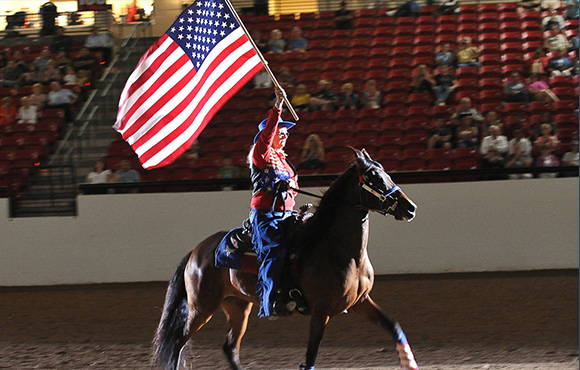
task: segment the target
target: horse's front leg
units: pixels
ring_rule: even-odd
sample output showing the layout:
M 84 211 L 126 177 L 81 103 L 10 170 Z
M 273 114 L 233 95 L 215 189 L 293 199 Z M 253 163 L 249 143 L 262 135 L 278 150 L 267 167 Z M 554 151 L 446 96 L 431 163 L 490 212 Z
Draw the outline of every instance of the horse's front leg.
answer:
M 395 344 L 399 357 L 401 365 L 405 370 L 417 370 L 419 369 L 405 335 L 399 324 L 387 316 L 369 296 L 367 298 L 359 302 L 348 311 L 359 315 L 376 324 L 388 330 L 392 333 Z
M 329 321 L 330 317 L 327 315 L 316 312 L 313 312 L 311 317 L 310 324 L 309 337 L 305 364 L 300 364 L 300 370 L 314 370 L 315 361 L 317 357 L 320 344 L 323 337 L 325 328 Z

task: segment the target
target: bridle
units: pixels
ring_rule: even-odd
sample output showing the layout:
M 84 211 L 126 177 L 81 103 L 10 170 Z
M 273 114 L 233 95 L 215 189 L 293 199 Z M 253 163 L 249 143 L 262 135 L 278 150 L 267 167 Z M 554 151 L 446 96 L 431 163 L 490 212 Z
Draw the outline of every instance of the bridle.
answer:
M 355 205 L 355 207 L 366 211 L 370 210 L 381 214 L 387 216 L 397 208 L 399 200 L 399 197 L 393 196 L 396 192 L 401 190 L 400 186 L 395 185 L 384 194 L 381 190 L 375 187 L 368 179 L 366 172 L 363 174 L 359 174 L 359 185 L 358 183 L 360 205 Z M 380 203 L 380 208 L 378 209 L 371 208 L 363 205 L 363 201 L 362 196 L 365 191 L 379 199 Z M 288 188 L 302 194 L 322 199 L 322 196 L 299 189 L 291 187 Z M 392 199 L 392 204 L 385 209 L 385 203 L 388 199 Z
M 359 176 L 359 189 L 360 207 L 366 209 L 377 212 L 385 216 L 387 216 L 397 208 L 398 204 L 399 198 L 394 196 L 394 193 L 401 190 L 399 186 L 395 185 L 385 193 L 380 189 L 376 188 L 372 183 L 368 181 L 368 177 L 366 173 Z M 362 201 L 363 190 L 369 193 L 375 197 L 380 201 L 380 209 L 374 209 L 367 207 L 363 206 L 363 199 Z M 388 199 L 392 199 L 392 204 L 385 209 L 385 203 Z

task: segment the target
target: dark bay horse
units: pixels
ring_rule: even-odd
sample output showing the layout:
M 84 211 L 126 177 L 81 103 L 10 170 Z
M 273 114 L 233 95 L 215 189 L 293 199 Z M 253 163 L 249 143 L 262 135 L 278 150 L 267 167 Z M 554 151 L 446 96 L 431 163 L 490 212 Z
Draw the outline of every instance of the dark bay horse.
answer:
M 294 233 L 287 245 L 298 245 L 300 249 L 294 278 L 309 305 L 311 314 L 309 338 L 305 363 L 300 365 L 300 369 L 313 369 L 325 328 L 330 319 L 347 311 L 359 315 L 391 332 L 401 365 L 406 370 L 418 369 L 405 335 L 397 322 L 385 315 L 370 296 L 374 278 L 374 272 L 367 253 L 369 225 L 368 211 L 376 211 L 384 215 L 392 215 L 398 220 L 410 221 L 415 217 L 416 206 L 394 183 L 378 162 L 373 161 L 364 149 L 360 151 L 353 148 L 356 160 L 333 184 L 325 193 L 314 215 Z M 181 352 L 189 338 L 206 324 L 220 308 L 226 315 L 229 327 L 223 350 L 232 369 L 243 370 L 239 357 L 241 341 L 245 333 L 252 306 L 259 303 L 256 293 L 256 276 L 245 272 L 218 268 L 214 267 L 214 251 L 226 232 L 218 232 L 201 242 L 182 261 L 169 284 L 161 319 L 155 335 L 153 361 L 160 370 L 176 370 L 181 360 Z

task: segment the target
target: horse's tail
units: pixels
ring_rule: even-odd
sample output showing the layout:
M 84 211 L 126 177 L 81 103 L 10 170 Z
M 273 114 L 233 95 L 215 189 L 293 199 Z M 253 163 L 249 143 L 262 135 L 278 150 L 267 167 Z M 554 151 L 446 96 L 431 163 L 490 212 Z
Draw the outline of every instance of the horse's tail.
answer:
M 186 328 L 189 310 L 188 305 L 184 274 L 186 266 L 192 252 L 189 252 L 181 262 L 177 268 L 168 286 L 161 319 L 155 334 L 153 342 L 153 362 L 159 369 L 166 370 L 176 370 L 179 358 L 179 354 L 181 349 L 185 343 L 186 335 Z

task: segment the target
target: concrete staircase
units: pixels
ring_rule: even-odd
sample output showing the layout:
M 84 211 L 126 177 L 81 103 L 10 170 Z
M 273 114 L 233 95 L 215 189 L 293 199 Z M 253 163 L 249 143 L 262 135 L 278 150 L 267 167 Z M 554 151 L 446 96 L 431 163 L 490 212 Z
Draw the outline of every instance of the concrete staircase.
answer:
M 29 186 L 11 199 L 11 217 L 70 216 L 76 216 L 76 200 L 79 183 L 84 183 L 88 173 L 92 171 L 96 160 L 105 156 L 108 148 L 117 135 L 112 126 L 115 122 L 119 98 L 126 81 L 141 57 L 157 38 L 141 38 L 132 40 L 123 47 L 112 63 L 110 70 L 105 73 L 87 99 L 85 104 L 79 111 L 74 123 L 68 126 L 57 143 L 55 151 L 49 158 L 46 165 L 29 178 Z

